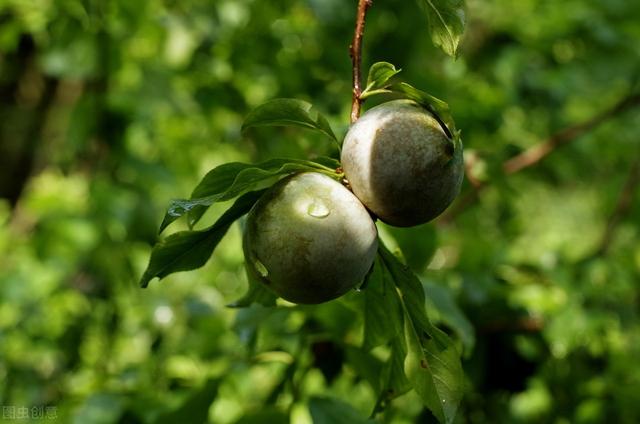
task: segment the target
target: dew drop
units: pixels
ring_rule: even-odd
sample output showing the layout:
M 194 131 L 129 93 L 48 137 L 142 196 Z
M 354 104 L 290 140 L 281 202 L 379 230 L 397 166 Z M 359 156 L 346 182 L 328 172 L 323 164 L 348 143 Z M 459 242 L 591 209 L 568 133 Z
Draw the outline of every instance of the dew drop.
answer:
M 260 275 L 261 277 L 265 278 L 267 277 L 269 273 L 267 268 L 266 267 L 260 260 L 256 259 L 255 258 L 254 263 L 255 268 Z
M 181 205 L 173 205 L 169 207 L 168 211 L 168 215 L 175 217 L 179 217 L 189 210 Z
M 308 215 L 317 218 L 323 218 L 327 217 L 330 213 L 329 208 L 321 201 L 315 198 L 312 203 L 308 205 L 307 211 Z

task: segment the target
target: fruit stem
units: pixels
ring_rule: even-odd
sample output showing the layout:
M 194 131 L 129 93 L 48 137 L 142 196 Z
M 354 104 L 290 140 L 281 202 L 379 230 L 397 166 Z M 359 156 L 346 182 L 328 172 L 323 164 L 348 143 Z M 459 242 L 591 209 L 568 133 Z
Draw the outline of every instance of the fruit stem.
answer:
M 353 40 L 349 48 L 352 65 L 352 79 L 353 83 L 352 98 L 352 105 L 351 109 L 350 122 L 353 123 L 359 118 L 360 114 L 361 105 L 363 101 L 361 97 L 362 91 L 361 75 L 362 41 L 364 33 L 366 14 L 368 9 L 372 4 L 374 0 L 359 0 L 358 3 L 356 21 Z

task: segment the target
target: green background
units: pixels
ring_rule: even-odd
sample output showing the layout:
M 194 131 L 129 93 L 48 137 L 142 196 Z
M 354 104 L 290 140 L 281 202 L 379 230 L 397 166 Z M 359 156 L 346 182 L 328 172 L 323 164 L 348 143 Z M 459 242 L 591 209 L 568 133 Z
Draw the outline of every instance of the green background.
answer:
M 138 286 L 169 199 L 186 197 L 208 169 L 233 160 L 255 162 L 278 156 L 306 158 L 337 153 L 322 135 L 293 128 L 259 128 L 240 134 L 242 119 L 254 107 L 273 97 L 294 97 L 309 101 L 327 116 L 340 138 L 348 127 L 351 92 L 351 64 L 348 56 L 356 4 L 339 0 L 59 0 L 1 0 L 0 7 L 0 404 L 4 407 L 55 406 L 57 421 L 81 423 L 197 423 L 360 422 L 368 417 L 377 398 L 356 347 L 362 343 L 362 301 L 359 292 L 317 307 L 228 309 L 225 305 L 241 297 L 246 289 L 239 224 L 235 224 L 205 267 L 193 272 L 174 274 L 142 291 Z M 464 352 L 465 392 L 458 423 L 634 423 L 640 421 L 640 298 L 639 195 L 640 115 L 631 107 L 603 116 L 603 122 L 562 146 L 534 166 L 506 177 L 502 162 L 564 129 L 596 117 L 636 90 L 640 67 L 640 3 L 630 1 L 468 0 L 467 29 L 456 61 L 432 46 L 425 16 L 414 1 L 375 0 L 367 18 L 363 65 L 385 60 L 403 69 L 402 78 L 449 103 L 464 141 L 469 176 L 488 185 L 474 202 L 431 224 L 402 230 L 379 226 L 384 239 L 403 248 L 409 264 L 423 280 L 430 317 L 458 340 Z M 395 400 L 377 420 L 392 423 L 434 422 L 413 391 Z M 213 207 L 201 224 L 210 223 L 228 204 Z M 466 179 L 461 199 L 473 188 Z

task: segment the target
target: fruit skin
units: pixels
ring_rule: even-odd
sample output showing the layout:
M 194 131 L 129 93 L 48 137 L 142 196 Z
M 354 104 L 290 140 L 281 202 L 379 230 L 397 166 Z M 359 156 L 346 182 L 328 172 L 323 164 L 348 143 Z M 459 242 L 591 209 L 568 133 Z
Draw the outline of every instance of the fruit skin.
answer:
M 342 167 L 353 191 L 363 204 L 384 222 L 394 226 L 407 227 L 428 222 L 443 212 L 459 193 L 464 173 L 462 144 L 449 139 L 439 123 L 427 110 L 411 100 L 397 100 L 381 104 L 367 111 L 351 126 L 345 138 L 341 155 Z
M 368 212 L 355 196 L 341 184 L 328 176 L 317 173 L 301 173 L 286 178 L 275 184 L 254 206 L 249 213 L 243 238 L 243 248 L 250 277 L 263 283 L 281 297 L 291 302 L 305 304 L 317 304 L 337 298 L 362 282 L 372 265 L 377 249 L 377 230 Z

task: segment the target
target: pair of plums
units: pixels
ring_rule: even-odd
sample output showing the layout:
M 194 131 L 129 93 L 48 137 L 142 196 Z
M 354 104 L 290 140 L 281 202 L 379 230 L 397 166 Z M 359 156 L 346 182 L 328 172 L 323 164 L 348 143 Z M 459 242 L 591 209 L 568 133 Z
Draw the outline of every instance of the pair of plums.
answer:
M 409 100 L 397 100 L 381 104 L 364 113 L 350 128 L 343 143 L 341 162 L 350 190 L 339 182 L 324 174 L 308 172 L 292 175 L 278 182 L 257 202 L 249 213 L 243 237 L 243 248 L 250 277 L 264 284 L 283 299 L 300 304 L 317 304 L 337 298 L 362 283 L 374 260 L 377 249 L 377 230 L 371 215 L 390 225 L 402 227 L 415 226 L 429 221 L 441 214 L 459 193 L 463 175 L 462 147 L 454 143 L 438 120 L 419 104 Z

